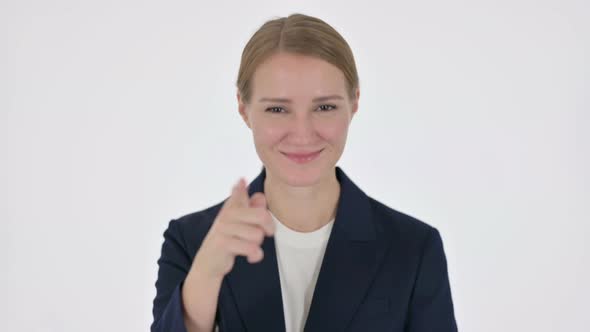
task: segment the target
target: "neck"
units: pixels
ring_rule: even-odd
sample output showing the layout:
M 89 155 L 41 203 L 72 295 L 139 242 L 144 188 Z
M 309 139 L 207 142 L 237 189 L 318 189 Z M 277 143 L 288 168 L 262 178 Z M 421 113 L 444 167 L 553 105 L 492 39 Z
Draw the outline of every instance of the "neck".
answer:
M 293 187 L 278 180 L 267 170 L 264 185 L 264 191 L 266 198 L 268 208 L 280 221 L 284 225 L 293 230 L 300 232 L 310 232 L 318 229 L 322 227 L 332 220 L 335 216 L 340 192 L 340 185 L 337 179 L 334 171 L 330 175 L 323 178 L 315 185 L 308 187 Z

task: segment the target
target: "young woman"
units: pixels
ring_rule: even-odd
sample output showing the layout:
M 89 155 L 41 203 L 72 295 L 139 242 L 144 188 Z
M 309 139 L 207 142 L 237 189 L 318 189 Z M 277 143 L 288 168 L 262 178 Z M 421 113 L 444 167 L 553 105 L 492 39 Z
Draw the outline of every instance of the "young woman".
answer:
M 221 331 L 410 331 L 457 331 L 442 239 L 438 231 L 425 223 L 388 207 L 365 194 L 336 164 L 343 153 L 350 123 L 358 110 L 359 82 L 352 51 L 339 33 L 321 19 L 294 13 L 288 17 L 268 21 L 253 35 L 243 51 L 237 82 L 238 112 L 251 130 L 257 153 L 263 164 L 260 174 L 247 186 L 243 178 L 234 186 L 229 197 L 215 205 L 171 221 L 164 235 L 154 302 L 152 331 L 212 331 L 216 326 Z

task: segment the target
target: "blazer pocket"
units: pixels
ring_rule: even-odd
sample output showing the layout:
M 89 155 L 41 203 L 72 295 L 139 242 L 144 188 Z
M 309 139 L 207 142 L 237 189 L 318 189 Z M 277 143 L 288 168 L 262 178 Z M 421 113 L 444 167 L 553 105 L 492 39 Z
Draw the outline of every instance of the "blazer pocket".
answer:
M 365 300 L 360 306 L 357 312 L 357 316 L 370 317 L 374 317 L 389 313 L 390 307 L 390 301 L 388 297 L 370 297 Z

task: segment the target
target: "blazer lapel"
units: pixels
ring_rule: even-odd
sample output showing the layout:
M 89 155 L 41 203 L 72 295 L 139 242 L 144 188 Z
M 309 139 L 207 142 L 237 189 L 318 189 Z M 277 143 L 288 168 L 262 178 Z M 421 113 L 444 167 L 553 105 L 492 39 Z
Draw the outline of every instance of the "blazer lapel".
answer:
M 352 182 L 340 168 L 336 166 L 336 174 L 341 187 L 335 222 L 326 248 L 304 331 L 343 331 L 353 317 L 357 308 L 363 300 L 385 251 L 382 246 L 387 245 L 376 240 L 375 227 L 373 223 L 370 202 L 365 193 Z

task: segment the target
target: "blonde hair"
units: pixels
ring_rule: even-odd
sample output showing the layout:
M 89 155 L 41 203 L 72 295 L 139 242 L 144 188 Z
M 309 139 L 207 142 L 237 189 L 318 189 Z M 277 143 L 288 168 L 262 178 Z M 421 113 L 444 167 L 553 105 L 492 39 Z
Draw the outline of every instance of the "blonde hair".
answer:
M 282 52 L 312 56 L 323 60 L 339 68 L 344 75 L 350 100 L 354 99 L 356 90 L 359 86 L 359 80 L 352 51 L 345 39 L 332 27 L 319 18 L 297 13 L 288 16 L 267 21 L 255 32 L 247 43 L 243 50 L 236 84 L 244 102 L 249 104 L 252 94 L 252 77 L 259 64 L 274 54 Z

